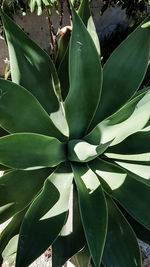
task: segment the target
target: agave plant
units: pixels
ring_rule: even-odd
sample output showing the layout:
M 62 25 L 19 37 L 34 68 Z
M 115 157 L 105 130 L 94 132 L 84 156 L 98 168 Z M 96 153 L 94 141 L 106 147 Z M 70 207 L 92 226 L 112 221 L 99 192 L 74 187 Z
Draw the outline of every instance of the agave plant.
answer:
M 77 266 L 85 267 L 90 266 L 141 267 L 141 256 L 136 236 L 150 244 L 150 183 L 149 179 L 150 175 L 150 91 L 148 87 L 138 91 L 146 73 L 148 65 L 150 45 L 150 38 L 149 17 L 115 50 L 102 69 L 100 59 L 98 43 L 87 0 L 83 0 L 78 13 L 72 7 L 73 23 L 73 29 L 71 39 L 63 37 L 60 42 L 56 65 L 58 73 L 49 56 L 36 45 L 2 10 L 1 13 L 7 40 L 10 58 L 12 82 L 0 79 L 0 169 L 5 170 L 5 174 L 0 178 L 0 224 L 11 218 L 10 222 L 0 235 L 0 244 L 1 262 L 17 252 L 16 261 L 16 267 L 27 267 L 52 244 L 52 267 L 61 267 L 69 258 Z M 67 60 L 69 52 L 69 65 Z M 67 77 L 69 68 L 69 80 Z

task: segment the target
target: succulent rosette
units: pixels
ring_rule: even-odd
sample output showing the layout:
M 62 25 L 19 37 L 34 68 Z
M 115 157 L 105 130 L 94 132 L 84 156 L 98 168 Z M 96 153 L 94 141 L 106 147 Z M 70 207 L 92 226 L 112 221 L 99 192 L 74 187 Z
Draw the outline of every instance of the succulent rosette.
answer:
M 72 33 L 68 30 L 60 41 L 55 65 L 51 60 L 49 56 L 38 46 L 1 10 L 1 13 L 9 51 L 12 81 L 0 80 L 0 169 L 6 171 L 0 179 L 0 223 L 12 218 L 10 222 L 0 235 L 0 245 L 1 261 L 17 253 L 16 260 L 16 267 L 27 267 L 52 244 L 52 267 L 60 267 L 69 259 L 80 262 L 80 266 L 89 266 L 89 263 L 97 267 L 101 266 L 108 267 L 141 267 L 141 261 L 140 252 L 136 236 L 150 244 L 150 181 L 150 88 L 146 87 L 138 92 L 148 69 L 150 46 L 150 38 L 149 17 L 116 49 L 102 68 L 101 64 L 99 43 L 87 1 L 83 0 L 79 9 L 78 14 L 72 7 L 73 25 Z

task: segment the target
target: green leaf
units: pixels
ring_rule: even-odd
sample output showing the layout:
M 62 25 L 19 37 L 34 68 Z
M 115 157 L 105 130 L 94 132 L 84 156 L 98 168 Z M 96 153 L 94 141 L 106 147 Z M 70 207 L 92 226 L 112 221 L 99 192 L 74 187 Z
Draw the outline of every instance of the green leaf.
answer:
M 107 228 L 107 209 L 104 195 L 99 181 L 97 177 L 86 165 L 77 164 L 73 163 L 72 168 L 74 173 L 75 181 L 77 185 L 78 192 L 79 198 L 79 202 L 81 217 L 86 238 L 91 255 L 95 265 L 97 267 L 100 265 L 102 255 L 106 236 Z
M 4 261 L 4 262 L 6 261 L 9 265 L 10 266 L 14 266 L 16 257 L 17 246 L 18 242 L 18 235 L 15 235 L 9 242 L 5 249 L 4 250 L 2 254 Z
M 91 15 L 90 7 L 89 4 L 89 0 L 81 0 L 81 2 L 78 10 L 78 14 L 82 20 L 86 27 L 87 27 L 88 22 L 89 18 Z
M 87 28 L 88 31 L 92 38 L 97 50 L 99 57 L 100 55 L 100 49 L 99 40 L 97 35 L 95 26 L 91 13 L 90 9 L 89 0 L 82 0 L 78 11 L 78 14 L 81 18 Z
M 73 256 L 70 261 L 75 265 L 73 266 L 80 267 L 90 267 L 90 262 L 91 256 L 89 250 L 87 246 L 84 247 L 84 248 Z
M 126 218 L 129 223 L 134 231 L 137 237 L 144 242 L 148 244 L 150 244 L 150 230 L 149 230 L 143 226 L 143 225 L 139 223 L 132 217 L 121 207 L 121 210 L 123 214 Z M 119 207 L 120 209 L 120 206 Z
M 68 93 L 69 89 L 69 45 L 70 41 L 71 31 L 67 26 L 66 28 L 66 32 L 60 37 L 58 45 L 58 52 L 56 58 L 56 67 L 58 70 L 58 75 L 61 87 L 61 92 L 62 98 L 64 101 Z
M 72 200 L 70 204 L 69 214 L 67 222 L 64 226 L 60 234 L 54 243 L 52 247 L 52 266 L 55 267 L 60 267 L 64 265 L 67 260 L 68 260 L 75 254 L 80 250 L 82 249 L 86 242 L 82 224 L 80 216 L 79 209 L 77 194 L 76 190 L 74 187 L 73 194 L 73 195 L 71 199 Z M 58 250 L 59 252 L 59 258 L 58 255 Z
M 108 148 L 105 154 L 107 157 L 112 158 L 118 160 L 136 161 L 140 163 L 140 161 L 150 165 L 150 131 L 140 131 L 138 132 L 133 134 L 126 138 L 124 141 L 117 145 Z
M 60 66 L 65 56 L 66 52 L 68 48 L 69 42 L 70 42 L 71 30 L 68 28 L 66 28 L 66 32 L 64 33 L 63 34 L 60 38 L 58 44 L 58 50 L 57 52 L 55 64 L 57 69 L 59 69 Z
M 30 207 L 26 214 L 21 227 L 18 248 L 16 263 L 16 267 L 23 267 L 27 266 L 31 263 L 45 251 L 54 241 L 57 237 L 61 230 L 64 224 L 67 214 L 69 204 L 69 200 L 71 189 L 73 175 L 68 165 L 63 165 L 58 167 L 56 171 L 50 176 L 46 180 L 43 190 L 39 196 L 35 200 Z
M 74 24 L 71 38 L 70 51 L 70 68 L 69 72 L 70 76 L 70 88 L 69 92 L 65 101 L 65 105 L 66 117 L 68 122 L 70 134 L 70 138 L 79 138 L 83 136 L 87 130 L 92 119 L 95 113 L 97 105 L 98 105 L 101 91 L 102 75 L 102 71 L 99 59 L 99 57 L 94 44 L 90 36 L 83 23 L 76 13 L 74 9 L 72 9 L 73 15 L 73 20 Z
M 47 167 L 52 167 L 56 166 L 61 162 L 65 161 L 66 157 L 66 145 L 61 143 L 55 138 L 37 134 L 27 133 L 23 133 L 19 134 L 14 134 L 10 135 L 0 138 L 0 164 L 5 165 L 9 167 L 20 169 L 24 169 L 36 167 L 36 168 Z
M 59 66 L 58 70 L 58 74 L 61 86 L 61 90 L 62 98 L 65 102 L 65 100 L 69 91 L 70 84 L 69 83 L 69 43 L 68 46 L 63 58 Z
M 111 199 L 107 197 L 108 215 L 108 225 L 107 236 L 104 251 L 102 260 L 104 264 L 105 267 L 109 267 L 113 266 L 118 267 L 125 267 L 129 266 L 136 267 L 142 267 L 140 252 L 137 240 L 135 234 L 123 215 L 115 204 Z
M 110 141 L 104 144 L 97 145 L 93 145 L 83 140 L 79 139 L 74 139 L 76 140 L 70 140 L 68 143 L 68 158 L 70 161 L 81 162 L 86 162 L 90 161 L 98 156 L 104 152 L 108 147 L 112 141 Z
M 27 209 L 24 209 L 24 210 L 16 214 L 5 228 L 1 233 L 0 236 L 0 255 L 1 255 L 6 246 L 12 237 L 19 233 L 19 231 L 22 221 Z
M 136 175 L 141 177 L 147 180 L 148 181 L 149 181 L 150 175 L 150 165 L 142 164 L 138 162 L 136 162 L 136 161 L 131 163 L 129 159 L 129 163 L 128 161 L 116 161 L 115 159 L 115 163 L 116 163 L 123 168 L 132 173 L 136 174 Z
M 101 99 L 95 116 L 91 125 L 91 129 L 95 126 L 101 121 L 115 112 L 128 101 L 137 90 L 140 86 L 144 78 L 148 66 L 150 46 L 150 28 L 141 29 L 141 24 L 138 28 L 119 45 L 109 58 L 104 67 L 104 79 Z M 149 15 L 143 23 L 147 22 L 150 18 Z
M 147 180 L 141 177 L 136 177 L 135 175 L 129 174 L 123 169 L 114 164 L 106 162 L 99 159 L 97 159 L 89 164 L 92 170 L 97 174 L 104 189 L 107 193 L 120 203 L 123 208 L 142 225 L 150 230 L 150 215 L 149 211 L 150 201 L 149 194 L 150 196 L 150 184 L 145 181 Z
M 5 31 L 8 45 L 10 60 L 11 72 L 12 80 L 16 83 L 21 85 L 31 92 L 38 100 L 44 108 L 48 113 L 56 112 L 59 108 L 59 104 L 56 96 L 54 92 L 55 90 L 57 91 L 58 82 L 57 77 L 54 66 L 49 56 L 37 45 L 16 25 L 13 20 L 12 20 L 1 10 L 1 15 L 4 26 Z
M 46 168 L 42 168 L 44 169 L 29 171 L 19 171 L 21 170 L 12 171 L 0 177 L 0 223 L 2 223 L 27 206 L 33 199 L 41 189 L 43 185 L 45 180 L 50 174 L 53 170 L 54 169 Z
M 109 146 L 115 146 L 113 145 L 119 144 L 119 148 L 120 150 L 120 145 L 119 143 L 123 141 L 125 138 L 134 133 L 144 128 L 147 123 L 149 122 L 150 112 L 149 106 L 150 104 L 150 87 L 144 89 L 144 91 L 122 107 L 121 109 L 111 116 L 97 125 L 88 135 L 84 137 L 84 141 L 85 140 L 95 145 L 103 144 L 103 145 L 110 141 L 112 141 Z
M 55 126 L 51 120 L 48 115 L 34 96 L 22 87 L 14 83 L 0 79 L 0 91 L 1 95 L 0 100 L 0 125 L 4 128 L 9 132 L 13 133 L 18 132 L 31 132 L 48 135 L 56 137 L 62 139 L 60 140 L 65 140 L 65 138 L 59 130 Z
M 32 13 L 33 13 L 35 9 L 36 4 L 36 0 L 30 0 L 29 5 L 31 14 Z
M 87 28 L 88 31 L 92 38 L 98 53 L 99 57 L 100 57 L 101 54 L 100 47 L 99 39 L 97 34 L 95 26 L 92 15 L 91 15 L 88 21 Z

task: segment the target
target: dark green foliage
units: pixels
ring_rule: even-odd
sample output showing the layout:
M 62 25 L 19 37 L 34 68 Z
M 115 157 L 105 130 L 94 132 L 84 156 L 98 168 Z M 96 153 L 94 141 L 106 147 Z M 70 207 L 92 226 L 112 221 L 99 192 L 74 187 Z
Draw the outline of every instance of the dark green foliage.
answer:
M 60 267 L 69 259 L 79 267 L 88 267 L 89 263 L 96 267 L 121 267 L 141 267 L 141 257 L 136 235 L 142 239 L 150 242 L 146 237 L 150 230 L 150 183 L 149 179 L 150 167 L 150 87 L 144 88 L 141 92 L 137 92 L 143 81 L 148 68 L 150 45 L 150 36 L 149 17 L 122 43 L 114 52 L 102 69 L 100 58 L 100 50 L 95 28 L 90 12 L 88 0 L 83 0 L 78 15 L 72 6 L 73 31 L 66 34 L 60 42 L 56 62 L 56 68 L 49 57 L 1 10 L 1 15 L 5 30 L 9 51 L 12 76 L 12 83 L 0 78 L 0 123 L 1 129 L 0 136 L 0 169 L 7 171 L 0 179 L 0 223 L 13 216 L 12 220 L 0 235 L 0 260 L 5 259 L 16 258 L 16 267 L 27 267 L 52 244 L 52 261 L 53 267 Z

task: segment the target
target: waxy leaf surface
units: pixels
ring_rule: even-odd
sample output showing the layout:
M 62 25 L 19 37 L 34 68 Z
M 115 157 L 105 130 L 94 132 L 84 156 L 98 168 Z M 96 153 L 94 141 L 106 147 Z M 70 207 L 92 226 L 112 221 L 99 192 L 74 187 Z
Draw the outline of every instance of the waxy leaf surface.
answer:
M 124 141 L 117 145 L 111 147 L 107 149 L 106 153 L 105 153 L 107 157 L 117 160 L 128 160 L 126 161 L 131 162 L 133 161 L 139 163 L 137 162 L 145 163 L 148 165 L 150 165 L 150 131 L 140 131 L 138 132 L 133 134 L 126 138 Z
M 66 157 L 65 144 L 60 143 L 56 138 L 37 134 L 27 133 L 22 133 L 20 134 L 14 134 L 10 135 L 0 138 L 0 164 L 6 165 L 6 166 L 18 169 L 27 169 L 35 167 L 37 168 L 46 167 L 53 167 L 64 161 L 65 161 Z
M 73 29 L 71 38 L 70 51 L 70 68 L 69 72 L 70 78 L 70 89 L 65 102 L 65 106 L 66 116 L 68 123 L 71 138 L 79 138 L 84 135 L 87 130 L 92 119 L 95 113 L 100 98 L 102 78 L 102 71 L 99 59 L 99 57 L 92 39 L 87 30 L 85 26 L 79 17 L 73 8 Z
M 101 121 L 111 115 L 115 112 L 128 101 L 137 90 L 140 86 L 144 78 L 148 65 L 149 56 L 150 48 L 150 28 L 142 29 L 140 24 L 136 30 L 123 41 L 116 49 L 109 58 L 104 66 L 103 77 L 103 83 L 101 100 L 97 109 L 96 114 L 91 125 L 91 129 L 95 126 Z M 145 21 L 149 21 L 150 17 L 147 17 Z
M 80 212 L 84 230 L 88 246 L 93 260 L 96 267 L 98 267 L 100 264 L 106 237 L 107 227 L 107 209 L 104 194 L 101 187 L 100 183 L 97 177 L 88 167 L 89 166 L 73 163 L 72 168 L 74 173 L 75 181 L 77 185 L 79 200 Z
M 19 211 L 25 208 L 33 199 L 36 195 L 41 189 L 44 183 L 45 179 L 49 176 L 53 169 L 48 168 L 44 168 L 44 169 L 29 171 L 22 171 L 20 170 L 12 171 L 4 175 L 0 178 L 0 223 L 2 223 L 11 217 Z
M 51 120 L 48 115 L 33 95 L 21 86 L 11 82 L 0 79 L 0 90 L 1 94 L 0 101 L 0 125 L 4 128 L 9 132 L 13 133 L 18 132 L 29 132 L 43 134 L 58 138 L 64 141 L 65 137 L 61 133 L 55 126 Z
M 24 216 L 26 212 L 26 209 L 24 209 L 24 210 L 16 214 L 5 228 L 1 233 L 0 236 L 0 257 L 1 259 L 1 255 L 6 246 L 12 237 L 19 233 L 19 230 Z
M 83 248 L 86 242 L 82 224 L 80 216 L 79 207 L 76 189 L 74 188 L 73 192 L 73 196 L 71 197 L 71 201 L 69 205 L 69 215 L 66 223 L 62 229 L 60 234 L 54 243 L 52 247 L 53 255 L 52 259 L 52 263 L 53 267 L 60 267 L 64 265 L 67 260 L 68 260 L 75 254 Z M 58 250 L 59 252 L 59 258 L 58 255 Z
M 9 18 L 5 13 L 1 11 L 1 15 L 6 35 L 8 46 L 10 59 L 11 73 L 12 78 L 13 82 L 21 85 L 31 92 L 38 100 L 44 108 L 48 113 L 56 112 L 59 108 L 59 104 L 57 98 L 55 94 L 55 90 L 57 91 L 58 82 L 56 73 L 52 62 L 49 56 L 36 44 L 15 24 L 14 21 Z
M 150 215 L 147 211 L 150 204 L 150 200 L 149 196 L 150 192 L 150 184 L 144 178 L 129 174 L 123 169 L 115 165 L 116 164 L 109 163 L 99 159 L 97 159 L 89 164 L 93 171 L 98 175 L 102 185 L 105 191 L 121 204 L 126 211 L 139 222 L 147 228 L 150 229 Z
M 107 196 L 108 216 L 108 225 L 107 236 L 104 251 L 102 260 L 104 264 L 105 267 L 109 267 L 113 266 L 118 267 L 125 267 L 129 266 L 136 267 L 142 267 L 141 260 L 140 252 L 137 240 L 135 235 L 131 227 L 128 223 L 127 221 L 113 201 L 109 198 Z
M 100 55 L 100 47 L 99 40 L 97 35 L 95 26 L 92 16 L 90 9 L 89 0 L 82 0 L 78 11 L 78 14 L 81 18 L 87 28 L 88 31 L 92 38 L 97 50 L 99 57 Z
M 73 140 L 70 140 L 68 143 L 68 158 L 70 161 L 81 162 L 86 162 L 90 161 L 95 158 L 97 157 L 105 151 L 111 143 L 113 141 L 110 141 L 104 144 L 94 145 L 91 144 L 81 139 L 77 139 Z
M 64 224 L 66 218 L 69 205 L 69 201 L 70 195 L 73 176 L 70 168 L 66 165 L 60 165 L 55 171 L 52 175 L 48 177 L 45 183 L 44 187 L 42 191 L 32 204 L 29 209 L 25 216 L 24 220 L 21 227 L 19 240 L 18 247 L 18 251 L 16 263 L 16 267 L 25 267 L 29 265 L 47 249 L 54 241 L 57 237 L 61 230 Z
M 93 144 L 94 145 L 105 144 L 109 142 L 110 141 L 112 141 L 110 145 L 111 146 L 118 144 L 119 150 L 120 148 L 120 144 L 125 138 L 134 133 L 142 129 L 146 126 L 149 121 L 150 113 L 149 104 L 150 106 L 150 90 L 149 92 L 150 87 L 147 87 L 143 92 L 139 94 L 133 99 L 122 107 L 121 109 L 111 116 L 97 125 L 88 135 L 83 138 L 85 140 Z

